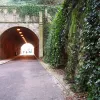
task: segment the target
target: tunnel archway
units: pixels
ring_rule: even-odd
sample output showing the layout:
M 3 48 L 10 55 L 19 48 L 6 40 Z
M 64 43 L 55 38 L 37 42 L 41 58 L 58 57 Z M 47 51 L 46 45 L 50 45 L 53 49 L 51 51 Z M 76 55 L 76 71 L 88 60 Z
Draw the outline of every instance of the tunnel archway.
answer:
M 21 46 L 27 42 L 28 43 L 32 44 L 34 47 L 34 54 L 38 59 L 39 57 L 39 40 L 35 33 L 29 29 L 25 27 L 17 26 L 15 27 L 13 27 L 8 29 L 3 33 L 2 34 L 0 37 L 0 59 L 4 59 L 11 58 L 17 55 L 20 55 L 20 50 Z M 17 30 L 18 28 L 19 30 L 19 31 Z

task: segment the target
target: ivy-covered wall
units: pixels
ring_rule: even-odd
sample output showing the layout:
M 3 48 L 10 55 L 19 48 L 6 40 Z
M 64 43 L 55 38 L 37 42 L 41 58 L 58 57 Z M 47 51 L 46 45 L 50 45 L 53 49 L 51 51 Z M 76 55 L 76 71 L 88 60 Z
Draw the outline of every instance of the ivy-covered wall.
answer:
M 100 52 L 100 27 L 100 11 L 99 13 L 100 7 L 99 9 L 100 1 L 98 0 L 65 0 L 61 7 L 56 14 L 54 19 L 51 24 L 47 40 L 45 47 L 45 55 L 44 60 L 52 66 L 53 66 L 53 68 L 65 67 L 66 74 L 66 78 L 69 82 L 73 82 L 76 84 L 74 88 L 77 90 L 75 91 L 83 91 L 88 92 L 88 100 L 99 100 L 100 98 Z
M 86 13 L 86 15 L 84 19 L 85 22 L 83 32 L 83 37 L 84 43 L 83 47 L 84 51 L 84 59 L 83 64 L 80 69 L 76 79 L 76 83 L 77 89 L 81 90 L 82 91 L 87 91 L 89 93 L 89 97 L 88 100 L 100 100 L 100 28 L 99 30 L 100 26 L 100 14 L 99 9 L 100 1 L 96 0 L 87 0 Z
M 66 34 L 68 34 L 68 42 L 66 47 L 68 56 L 68 58 L 66 66 L 66 76 L 68 77 L 66 77 L 70 82 L 74 82 L 74 79 L 76 71 L 79 65 L 79 56 L 80 50 L 81 44 L 80 46 L 81 40 L 81 36 L 82 32 L 81 32 L 83 27 L 84 21 L 83 23 L 83 19 L 85 12 L 83 8 L 85 6 L 84 1 L 84 0 L 83 1 L 79 0 L 77 0 L 73 2 L 73 0 L 72 1 L 70 0 L 69 3 L 69 5 L 67 7 L 69 13 L 68 14 L 69 17 L 67 19 L 66 17 L 68 25 L 67 30 L 68 30 Z
M 16 5 L 12 4 L 13 5 L 0 6 L 1 9 L 0 12 L 3 12 L 3 9 L 7 9 L 8 14 L 9 13 L 13 13 L 13 10 L 16 10 L 17 11 L 17 15 L 18 13 L 21 18 L 25 18 L 26 15 L 30 16 L 30 18 L 33 16 L 37 16 L 38 17 L 39 16 L 39 12 L 42 11 L 44 14 L 45 10 L 46 9 L 47 9 L 50 15 L 53 16 L 54 16 L 54 15 L 57 11 L 57 9 L 58 5 L 54 6 L 51 6 L 47 5 L 49 6 L 45 5 L 39 5 L 27 3 L 25 4 L 20 4 Z
M 65 51 L 64 47 L 65 49 L 65 43 L 66 39 L 65 35 L 65 31 L 63 31 L 65 26 L 65 13 L 66 13 L 64 8 L 65 8 L 65 5 L 63 5 L 63 7 L 59 8 L 58 12 L 55 16 L 55 17 L 52 22 L 50 27 L 49 32 L 50 32 L 47 38 L 47 40 L 45 48 L 45 60 L 46 62 L 51 64 L 52 67 L 59 67 L 63 66 L 61 67 L 65 66 L 66 55 Z

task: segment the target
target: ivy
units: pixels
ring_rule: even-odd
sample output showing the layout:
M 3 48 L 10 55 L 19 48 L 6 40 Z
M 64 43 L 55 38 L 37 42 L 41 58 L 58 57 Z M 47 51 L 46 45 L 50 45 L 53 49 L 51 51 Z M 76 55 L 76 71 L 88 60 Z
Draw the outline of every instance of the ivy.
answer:
M 29 3 L 24 3 L 26 4 L 21 4 L 15 5 L 17 4 L 7 5 L 8 13 L 12 13 L 13 11 L 13 9 L 15 9 L 21 18 L 25 18 L 26 14 L 27 15 L 31 18 L 33 16 L 37 16 L 38 17 L 39 16 L 39 12 L 42 11 L 44 14 L 45 10 L 46 9 L 47 9 L 50 15 L 53 16 L 54 16 L 57 11 L 57 10 L 59 6 L 50 6 L 44 5 L 40 5 Z
M 66 47 L 68 56 L 68 58 L 66 66 L 66 79 L 70 81 L 70 82 L 74 82 L 74 80 L 76 73 L 77 70 L 80 62 L 79 57 L 81 45 L 80 44 L 82 40 L 81 39 L 81 33 L 82 33 L 81 31 L 83 27 L 83 22 L 84 10 L 82 9 L 84 6 L 84 1 L 79 0 L 74 2 L 73 1 L 73 0 L 68 3 L 69 4 L 67 8 L 69 13 L 68 13 L 67 17 L 68 16 L 66 19 L 68 24 L 68 27 L 66 27 L 68 31 L 66 32 L 69 32 L 65 34 L 68 34 L 68 42 Z
M 30 17 L 33 16 L 38 16 L 39 15 L 39 11 L 44 11 L 44 5 L 43 7 L 30 4 L 25 4 L 27 5 L 23 5 L 17 8 L 18 14 L 19 12 L 20 17 L 25 17 L 25 15 L 29 15 Z
M 65 57 L 64 59 L 65 55 L 64 56 L 65 52 L 64 49 L 65 45 L 63 41 L 65 41 L 65 37 L 64 33 L 65 35 L 64 30 L 63 32 L 65 25 L 64 27 L 65 19 L 65 18 L 62 7 L 61 7 L 55 17 L 52 23 L 51 22 L 50 32 L 48 36 L 47 43 L 46 42 L 46 47 L 45 51 L 46 49 L 45 54 L 45 61 L 49 63 L 55 68 L 62 66 L 64 66 L 65 62 L 64 64 Z
M 76 83 L 78 88 L 79 88 L 79 90 L 83 91 L 87 91 L 89 95 L 88 99 L 91 100 L 99 100 L 100 98 L 100 79 L 99 81 L 100 75 L 100 65 L 99 60 L 100 62 L 100 57 L 99 53 L 100 55 L 99 49 L 100 51 L 100 46 L 98 45 L 100 42 L 100 34 L 98 28 L 100 25 L 100 21 L 99 23 L 100 18 L 99 14 L 99 10 L 98 10 L 100 2 L 97 0 L 87 0 L 87 7 L 86 11 L 87 10 L 86 14 L 84 27 L 85 27 L 83 32 L 84 48 L 84 59 L 83 66 L 82 66 L 76 79 Z
M 100 21 L 99 6 L 100 2 L 97 0 L 65 0 L 59 11 L 57 12 L 55 17 L 51 24 L 51 26 L 48 33 L 49 33 L 48 36 L 45 48 L 45 61 L 55 68 L 61 66 L 61 67 L 66 65 L 66 79 L 67 79 L 72 82 L 75 82 L 75 85 L 76 91 L 87 92 L 88 92 L 88 100 L 99 100 L 100 98 L 100 61 L 100 29 L 99 31 L 100 25 Z

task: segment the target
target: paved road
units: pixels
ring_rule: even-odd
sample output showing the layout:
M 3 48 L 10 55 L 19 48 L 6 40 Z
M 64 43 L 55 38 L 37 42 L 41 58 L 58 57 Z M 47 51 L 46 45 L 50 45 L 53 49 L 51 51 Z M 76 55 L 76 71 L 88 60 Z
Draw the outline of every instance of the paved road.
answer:
M 16 60 L 8 62 L 8 63 L 1 65 L 0 66 L 0 100 L 64 100 L 63 92 L 62 91 L 58 85 L 57 87 L 57 85 L 54 78 L 48 73 L 36 59 L 35 60 L 29 59 L 29 58 L 25 60 L 21 59 L 24 57 L 18 57 Z

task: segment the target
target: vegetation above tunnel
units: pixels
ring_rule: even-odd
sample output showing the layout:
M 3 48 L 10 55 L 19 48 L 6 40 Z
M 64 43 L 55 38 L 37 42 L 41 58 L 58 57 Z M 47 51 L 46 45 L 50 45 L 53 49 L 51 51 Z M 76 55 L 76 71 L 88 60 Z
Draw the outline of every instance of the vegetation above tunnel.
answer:
M 52 5 L 56 4 L 60 4 L 62 2 L 59 0 L 10 0 L 10 2 L 15 3 L 28 3 L 39 4 Z
M 57 11 L 57 6 L 58 8 L 59 4 L 61 4 L 60 0 L 10 0 L 3 2 L 2 0 L 0 3 L 1 4 L 3 5 L 1 6 L 5 6 L 8 10 L 9 13 L 12 13 L 15 8 L 17 10 L 17 14 L 19 14 L 21 18 L 25 18 L 26 15 L 29 15 L 30 17 L 35 16 L 39 16 L 39 11 L 40 11 L 44 12 L 45 10 L 46 9 L 47 9 L 50 15 L 53 16 L 54 16 L 54 15 Z M 3 4 L 4 2 L 4 5 Z M 2 13 L 2 10 L 1 11 Z
M 13 13 L 14 8 L 15 9 L 21 18 L 25 18 L 25 16 L 30 16 L 30 17 L 34 16 L 38 17 L 39 15 L 39 13 L 40 11 L 44 13 L 46 8 L 47 10 L 51 16 L 54 16 L 58 9 L 59 5 L 53 6 L 48 5 L 50 6 L 47 5 L 38 5 L 32 4 L 28 3 L 30 4 L 26 3 L 28 4 L 16 5 L 8 5 L 4 6 L 0 12 L 3 12 L 3 9 L 7 8 L 8 9 L 8 13 Z

